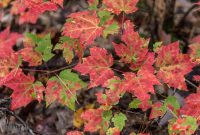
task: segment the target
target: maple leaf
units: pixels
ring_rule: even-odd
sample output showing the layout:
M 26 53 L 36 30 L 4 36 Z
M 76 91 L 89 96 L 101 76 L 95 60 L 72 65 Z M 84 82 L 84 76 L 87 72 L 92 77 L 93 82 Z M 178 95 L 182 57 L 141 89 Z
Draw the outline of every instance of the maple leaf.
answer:
M 173 119 L 169 121 L 168 127 L 169 131 L 168 129 L 170 135 L 180 134 L 183 135 L 190 135 L 194 134 L 196 130 L 198 127 L 196 119 L 190 116 L 186 116 L 182 118 L 179 117 L 179 118 L 175 120 Z
M 166 112 L 170 110 L 172 112 L 174 113 L 172 114 L 179 115 L 179 112 L 180 106 L 176 98 L 177 97 L 169 96 L 168 96 L 163 103 L 159 102 L 154 103 L 152 106 L 151 114 L 150 115 L 150 119 L 156 118 L 160 116 L 163 116 Z
M 16 73 L 12 72 L 13 69 L 18 68 L 21 63 L 17 52 L 16 54 L 12 48 L 16 43 L 18 39 L 22 37 L 22 35 L 14 32 L 10 32 L 9 28 L 8 26 L 5 30 L 0 33 L 0 71 L 1 69 L 0 78 L 0 86 L 4 84 L 6 82 L 12 78 L 13 74 L 15 74 Z
M 124 43 L 119 44 L 113 43 L 115 50 L 116 54 L 121 58 L 120 61 L 126 63 L 130 63 L 130 68 L 134 70 L 137 70 L 143 63 L 146 59 L 148 51 L 148 42 L 150 41 L 140 38 L 140 37 L 138 33 L 134 31 L 132 23 L 130 21 L 126 21 L 124 25 L 124 29 L 125 29 L 121 39 Z
M 200 125 L 200 116 L 199 118 L 200 114 L 200 91 L 197 91 L 197 93 L 190 94 L 185 100 L 184 106 L 181 108 L 180 112 L 184 115 L 192 116 L 197 119 L 197 120 Z
M 138 2 L 138 0 L 103 0 L 103 5 L 104 3 L 107 7 L 107 10 L 118 15 L 123 11 L 124 12 L 127 14 L 135 12 L 137 9 L 136 5 Z
M 84 112 L 83 112 L 81 116 L 83 120 L 84 119 L 86 122 L 86 123 L 84 127 L 84 131 L 87 132 L 87 131 L 91 132 L 95 132 L 102 128 L 103 125 L 102 124 L 103 119 L 102 118 L 103 110 L 100 108 L 96 109 L 91 109 L 87 110 Z
M 27 45 L 26 44 L 27 47 L 23 49 L 22 48 L 19 52 L 21 55 L 23 60 L 27 62 L 29 62 L 29 66 L 37 66 L 42 64 L 42 55 L 34 50 L 32 47 L 33 46 Z
M 95 87 L 99 85 L 103 85 L 106 81 L 114 76 L 114 72 L 112 71 L 110 67 L 113 65 L 113 60 L 112 55 L 108 54 L 106 49 L 102 48 L 95 47 L 91 48 L 90 49 L 90 55 L 92 55 L 86 58 L 83 58 L 83 63 L 80 63 L 73 69 L 79 72 L 83 75 L 89 74 L 91 82 L 90 83 L 89 87 Z
M 160 69 L 159 70 L 157 74 L 157 77 L 163 81 L 163 82 L 168 84 L 171 88 L 172 87 L 180 89 L 187 90 L 187 87 L 186 87 L 184 75 L 185 75 L 191 71 L 194 65 L 195 64 L 190 61 L 190 57 L 186 54 L 184 54 L 180 53 L 179 46 L 179 42 L 175 42 L 166 46 L 162 46 L 157 52 L 158 55 L 156 59 L 156 67 Z
M 126 115 L 122 113 L 118 113 L 120 114 L 115 114 L 113 118 L 112 117 L 112 122 L 113 122 L 115 127 L 116 127 L 121 131 L 125 125 L 125 122 L 127 119 Z
M 51 42 L 51 36 L 50 34 L 44 35 L 41 36 L 43 37 L 40 37 L 34 34 L 28 33 L 26 33 L 26 37 L 27 39 L 25 41 L 25 49 L 28 48 L 28 50 L 32 50 L 31 53 L 33 58 L 30 58 L 28 62 L 34 63 L 34 65 L 40 64 L 42 61 L 43 59 L 46 62 L 51 59 L 54 55 L 51 51 L 53 46 Z M 23 55 L 28 55 L 23 53 L 27 53 L 23 51 L 23 50 L 22 48 Z M 38 62 L 35 58 L 33 57 L 37 57 L 38 58 Z
M 15 73 L 15 68 L 16 70 L 19 66 L 21 64 L 17 53 L 10 53 L 12 54 L 7 53 L 9 54 L 0 56 L 0 71 L 1 69 L 0 76 L 0 86 L 2 85 L 9 80 L 10 80 Z
M 162 105 L 162 103 L 161 102 L 157 102 L 153 104 L 152 107 L 151 113 L 149 118 L 152 119 L 156 118 L 160 116 L 163 116 L 165 113 L 166 112 L 161 109 Z
M 54 49 L 55 50 L 59 49 L 63 50 L 63 55 L 67 63 L 71 63 L 73 58 L 74 58 L 74 55 L 76 54 L 79 58 L 80 62 L 83 56 L 84 50 L 85 49 L 83 45 L 78 42 L 80 41 L 73 39 L 72 39 L 69 37 L 64 36 L 66 37 L 61 37 L 60 39 L 60 43 L 58 43 Z M 74 52 L 75 50 L 75 54 L 74 54 Z
M 41 0 L 36 0 L 38 1 L 32 0 L 16 0 L 13 4 L 11 11 L 11 14 L 20 14 L 19 24 L 28 23 L 36 23 L 37 19 L 39 18 L 40 14 L 44 13 L 46 11 L 56 11 L 58 7 L 57 6 L 58 2 L 55 3 L 55 0 L 54 2 L 50 2 L 50 1 L 45 2 Z
M 96 37 L 97 37 L 101 35 L 103 30 L 99 25 L 100 21 L 98 17 L 97 19 L 97 15 L 95 11 L 94 12 L 90 11 L 83 11 L 81 12 L 73 13 L 69 15 L 69 18 L 67 22 L 65 23 L 64 28 L 63 35 L 68 36 L 71 38 L 79 38 L 81 43 L 85 45 L 86 46 L 92 44 Z
M 55 77 L 50 78 L 47 83 L 46 94 L 46 100 L 48 105 L 57 100 L 58 101 L 63 104 L 68 106 L 70 109 L 75 110 L 76 92 L 78 90 L 82 88 L 86 87 L 86 83 L 83 82 L 78 76 L 78 75 L 72 72 L 70 71 L 72 70 L 65 70 L 61 72 L 60 73 L 58 77 L 58 75 Z
M 13 48 L 13 47 L 20 38 L 22 38 L 22 35 L 15 32 L 10 32 L 10 27 L 7 27 L 4 31 L 0 32 L 0 52 L 1 56 L 4 55 L 9 55 L 9 54 L 14 52 L 12 48 Z
M 105 83 L 103 86 L 108 88 L 110 88 L 106 90 L 105 94 L 104 94 L 101 92 L 100 92 L 96 94 L 97 98 L 97 101 L 102 104 L 106 106 L 110 106 L 114 105 L 118 103 L 121 96 L 123 95 L 124 91 L 122 84 L 122 80 L 119 79 L 121 78 L 114 76 L 116 77 L 114 77 L 110 79 L 106 82 Z
M 154 62 L 154 54 L 152 53 L 150 53 L 146 62 L 142 65 L 141 69 L 137 72 L 137 74 L 130 72 L 125 73 L 123 74 L 125 79 L 124 80 L 124 88 L 126 91 L 131 93 L 135 95 L 142 103 L 146 104 L 150 98 L 150 95 L 147 93 L 151 93 L 154 94 L 154 85 L 160 85 L 160 83 L 154 74 L 153 69 L 152 71 L 152 66 Z
M 19 69 L 18 69 L 14 77 L 5 83 L 4 85 L 12 89 L 13 91 L 12 96 L 11 94 L 12 99 L 11 104 L 11 109 L 14 110 L 19 108 L 23 106 L 25 106 L 35 99 L 38 99 L 36 100 L 41 101 L 43 99 L 42 92 L 43 92 L 45 88 L 44 87 L 41 83 L 34 83 L 34 77 L 30 76 L 31 75 L 26 75 Z

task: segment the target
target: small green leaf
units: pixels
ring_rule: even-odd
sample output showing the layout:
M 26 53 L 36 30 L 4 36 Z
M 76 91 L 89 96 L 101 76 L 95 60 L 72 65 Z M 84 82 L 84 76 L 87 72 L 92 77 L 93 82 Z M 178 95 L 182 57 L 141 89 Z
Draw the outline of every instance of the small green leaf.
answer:
M 122 114 L 124 113 L 118 113 L 120 114 L 115 114 L 113 118 L 112 117 L 112 122 L 113 122 L 115 127 L 119 128 L 120 132 L 122 130 L 125 125 L 125 121 L 127 120 L 126 115 Z
M 153 51 L 156 52 L 156 49 L 162 46 L 163 42 L 157 42 L 153 44 Z
M 100 26 L 104 25 L 107 21 L 111 20 L 113 17 L 109 11 L 104 10 L 100 10 L 98 13 L 98 15 L 100 19 Z
M 170 105 L 174 107 L 174 109 L 178 110 L 179 108 L 180 110 L 180 105 L 177 100 L 176 97 L 172 96 L 168 96 L 164 103 L 165 107 L 166 106 Z
M 87 9 L 92 10 L 97 10 L 99 8 L 97 7 L 99 3 L 99 0 L 94 0 L 93 3 L 89 3 L 89 8 Z
M 109 121 L 111 119 L 112 115 L 112 111 L 111 110 L 107 110 L 103 112 L 102 116 L 104 121 Z
M 119 29 L 119 24 L 118 26 L 117 22 L 113 22 L 113 23 L 104 29 L 103 33 L 103 37 L 106 38 L 109 34 L 113 34 L 118 33 Z
M 137 98 L 135 99 L 129 104 L 129 108 L 136 109 L 137 109 L 142 102 L 138 99 Z
M 39 43 L 41 39 L 36 35 L 31 33 L 26 33 L 25 36 L 29 38 L 36 44 L 38 44 Z
M 54 55 L 52 52 L 51 54 L 52 48 L 53 47 L 51 42 L 51 38 L 50 34 L 47 34 L 45 37 L 41 38 L 41 40 L 37 43 L 37 47 L 35 49 L 36 51 L 42 54 L 43 59 L 45 62 L 51 59 Z
M 71 70 L 69 69 L 67 70 L 65 70 L 61 72 L 60 73 L 59 75 L 62 80 L 68 82 L 70 81 L 71 85 L 75 84 L 73 83 L 78 83 L 80 88 L 81 86 L 82 88 L 87 86 L 87 84 L 80 79 L 78 74 L 71 72 Z

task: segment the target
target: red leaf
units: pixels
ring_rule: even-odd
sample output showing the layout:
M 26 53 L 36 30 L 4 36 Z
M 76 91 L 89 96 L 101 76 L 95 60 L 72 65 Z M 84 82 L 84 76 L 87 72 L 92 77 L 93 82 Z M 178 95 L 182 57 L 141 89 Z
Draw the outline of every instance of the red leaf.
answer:
M 87 122 L 84 127 L 84 131 L 87 132 L 87 131 L 91 132 L 95 132 L 102 128 L 102 124 L 101 126 L 103 119 L 102 121 L 102 116 L 103 110 L 100 108 L 96 109 L 90 109 L 82 113 L 81 117 Z
M 5 55 L 1 54 L 3 56 L 0 56 L 0 71 L 1 69 L 0 78 L 0 86 L 2 85 L 9 80 L 10 80 L 11 77 L 12 79 L 12 75 L 15 74 L 16 71 L 14 71 L 15 67 L 16 69 L 18 65 L 18 54 L 14 53 L 10 53 L 10 55 L 8 52 L 7 56 L 5 53 Z
M 195 119 L 193 117 L 189 116 L 184 116 L 186 117 L 180 118 L 180 117 L 176 119 L 176 122 L 174 119 L 170 120 L 168 126 L 168 130 L 170 135 L 177 135 L 175 134 L 184 135 L 190 135 L 194 134 L 196 130 L 198 127 L 198 126 Z
M 166 46 L 162 46 L 157 52 L 158 55 L 156 59 L 156 67 L 160 68 L 156 76 L 171 87 L 177 88 L 180 89 L 187 90 L 187 87 L 186 87 L 184 75 L 185 75 L 191 71 L 194 64 L 190 62 L 190 59 L 188 55 L 186 54 L 181 54 L 179 50 L 179 42 L 175 42 Z
M 197 93 L 191 94 L 185 99 L 185 103 L 184 105 L 181 109 L 181 111 L 180 109 L 181 114 L 195 117 L 200 125 L 200 116 L 199 118 L 200 114 L 200 91 L 197 91 Z
M 0 53 L 1 57 L 3 55 L 10 55 L 8 54 L 14 52 L 12 48 L 16 43 L 18 39 L 22 38 L 22 35 L 14 32 L 10 32 L 10 28 L 8 26 L 4 31 L 0 32 Z
M 40 102 L 42 99 L 42 92 L 43 92 L 45 88 L 44 89 L 43 85 L 36 85 L 36 83 L 34 87 L 34 77 L 30 76 L 31 75 L 26 76 L 21 70 L 18 70 L 13 78 L 5 83 L 4 85 L 12 89 L 13 91 L 13 92 L 11 96 L 12 97 L 11 108 L 13 110 L 17 109 L 23 106 L 25 106 L 35 99 L 38 99 Z
M 138 1 L 139 0 L 103 0 L 103 3 L 107 6 L 107 10 L 109 10 L 109 11 L 114 13 L 118 15 L 123 11 L 124 12 L 128 14 L 136 11 L 137 9 L 136 5 Z
M 24 44 L 28 47 L 24 47 L 26 48 L 20 50 L 19 52 L 21 55 L 23 60 L 27 62 L 29 62 L 29 66 L 37 66 L 42 64 L 42 55 L 34 50 L 31 46 Z
M 121 58 L 120 61 L 126 63 L 130 63 L 131 69 L 136 70 L 141 66 L 146 59 L 148 51 L 148 42 L 150 41 L 140 38 L 139 34 L 133 30 L 133 26 L 131 22 L 130 21 L 126 21 L 124 25 L 125 29 L 124 32 L 122 36 L 122 41 L 126 44 L 120 43 L 122 44 L 117 44 L 113 43 L 115 50 L 116 54 Z
M 166 113 L 163 111 L 162 112 L 161 106 L 162 108 L 162 103 L 161 102 L 157 102 L 153 104 L 152 107 L 151 113 L 149 118 L 152 119 L 156 118 L 160 116 L 162 116 Z
M 121 78 L 119 78 L 115 76 L 115 77 L 112 78 L 107 81 L 104 85 L 104 87 L 110 88 L 106 90 L 106 91 L 104 95 L 102 92 L 100 92 L 96 94 L 97 98 L 97 101 L 102 104 L 106 106 L 110 106 L 114 105 L 118 103 L 121 96 L 124 92 L 122 81 L 119 79 Z
M 28 23 L 36 23 L 37 19 L 39 18 L 40 14 L 44 13 L 46 11 L 53 11 L 57 10 L 57 5 L 55 3 L 51 2 L 44 2 L 41 0 L 36 0 L 38 1 L 32 0 L 18 0 L 14 2 L 13 5 L 11 12 L 13 14 L 20 14 L 19 24 Z
M 147 93 L 153 93 L 154 95 L 154 85 L 160 85 L 160 83 L 157 79 L 153 72 L 152 67 L 154 61 L 154 57 L 153 53 L 149 55 L 147 61 L 146 61 L 138 72 L 137 75 L 131 72 L 124 73 L 124 79 L 125 77 L 124 84 L 124 89 L 129 92 L 133 94 L 145 104 L 146 103 L 147 103 L 150 98 L 150 95 Z
M 87 11 L 83 11 L 83 12 L 72 13 L 70 16 L 69 14 L 70 20 L 65 23 L 64 28 L 63 35 L 68 36 L 71 38 L 79 38 L 81 43 L 87 45 L 85 46 L 92 44 L 96 37 L 97 37 L 101 35 L 103 29 L 100 27 L 99 26 L 100 21 L 98 17 L 97 19 L 97 15 L 96 12 Z
M 114 76 L 114 72 L 112 71 L 110 67 L 113 65 L 113 60 L 112 55 L 108 54 L 106 49 L 102 48 L 92 47 L 94 48 L 90 48 L 90 54 L 92 55 L 86 58 L 83 58 L 83 63 L 79 63 L 74 69 L 78 71 L 83 75 L 89 74 L 91 82 L 89 87 L 95 87 L 99 85 L 103 85 L 106 81 Z
M 55 78 L 55 76 L 49 79 L 47 83 L 46 93 L 46 97 L 47 105 L 48 105 L 57 100 L 58 101 L 63 104 L 68 106 L 70 109 L 75 110 L 75 108 L 76 94 L 77 90 L 81 89 L 87 86 L 87 84 L 82 81 L 78 76 L 79 75 L 70 71 L 72 70 L 64 70 L 60 72 L 59 77 L 58 74 Z

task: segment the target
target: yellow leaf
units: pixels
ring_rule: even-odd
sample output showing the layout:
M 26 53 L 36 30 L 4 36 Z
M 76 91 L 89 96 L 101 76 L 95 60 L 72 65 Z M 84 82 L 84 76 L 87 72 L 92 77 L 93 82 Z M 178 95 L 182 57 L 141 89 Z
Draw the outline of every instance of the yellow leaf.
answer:
M 79 108 L 74 114 L 73 124 L 76 128 L 80 128 L 84 123 L 83 119 L 81 117 L 82 112 L 84 112 L 86 110 L 94 108 L 94 104 L 91 104 L 87 105 L 84 107 Z

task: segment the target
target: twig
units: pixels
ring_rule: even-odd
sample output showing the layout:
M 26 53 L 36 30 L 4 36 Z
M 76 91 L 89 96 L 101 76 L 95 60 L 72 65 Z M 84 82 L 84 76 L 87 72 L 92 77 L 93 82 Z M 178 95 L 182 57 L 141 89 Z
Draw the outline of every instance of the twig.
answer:
M 189 84 L 197 89 L 198 88 L 195 84 L 190 81 L 186 79 L 185 80 L 188 84 L 189 82 Z

